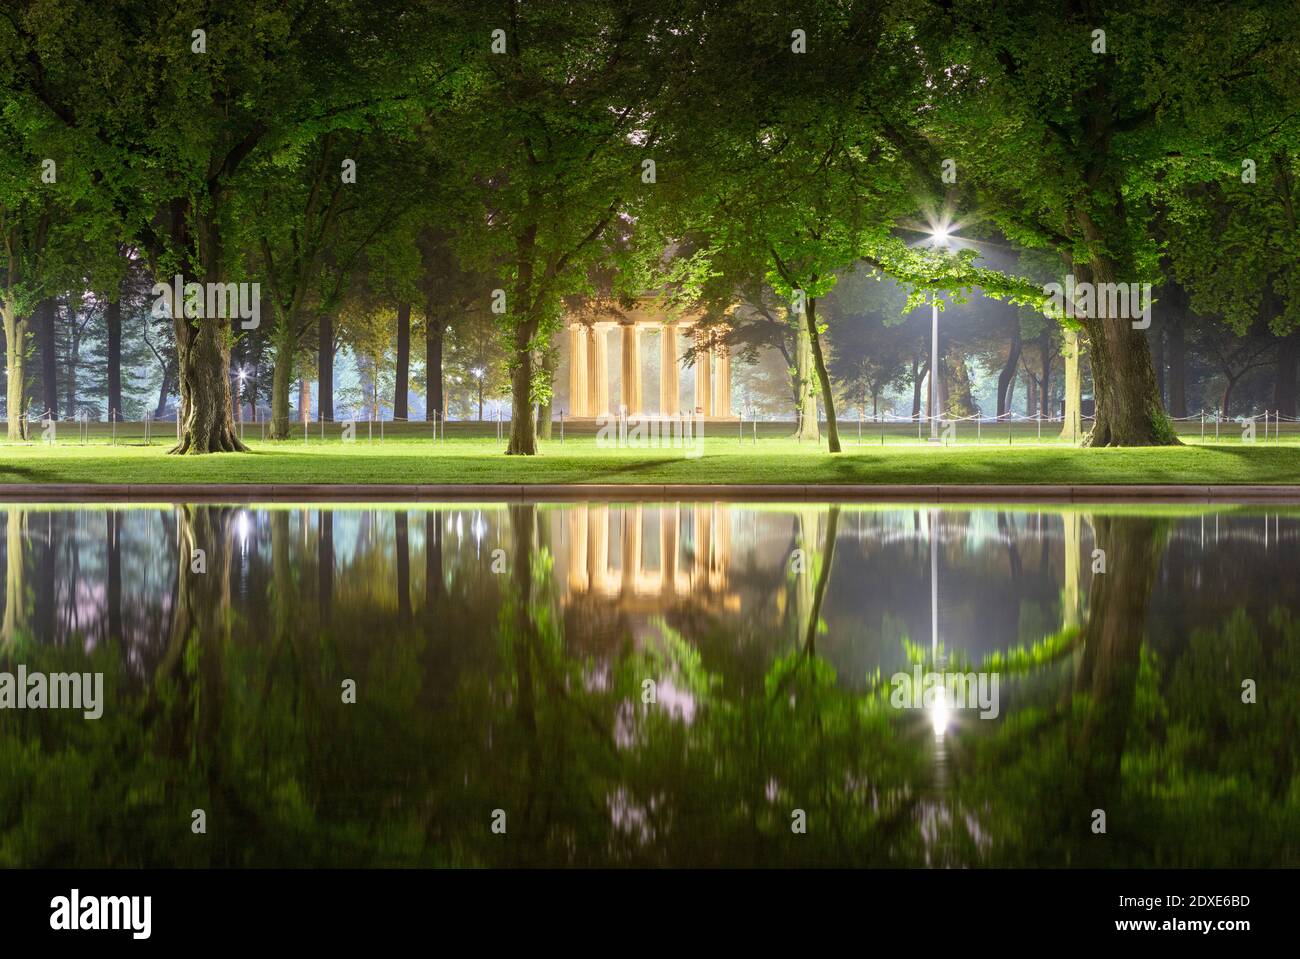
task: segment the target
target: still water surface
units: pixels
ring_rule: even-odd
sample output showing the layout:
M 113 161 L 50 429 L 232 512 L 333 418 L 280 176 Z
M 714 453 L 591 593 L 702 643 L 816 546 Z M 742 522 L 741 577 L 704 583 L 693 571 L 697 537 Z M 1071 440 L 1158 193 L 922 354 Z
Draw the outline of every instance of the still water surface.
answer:
M 103 718 L 52 710 L 0 709 L 0 866 L 269 865 L 531 865 L 1189 866 L 1300 865 L 1300 509 L 949 507 L 681 502 L 333 506 L 4 507 L 5 572 L 0 670 L 103 672 Z M 916 667 L 997 677 L 996 719 L 943 698 L 899 709 L 893 676 Z M 206 814 L 206 834 L 191 831 L 196 809 Z

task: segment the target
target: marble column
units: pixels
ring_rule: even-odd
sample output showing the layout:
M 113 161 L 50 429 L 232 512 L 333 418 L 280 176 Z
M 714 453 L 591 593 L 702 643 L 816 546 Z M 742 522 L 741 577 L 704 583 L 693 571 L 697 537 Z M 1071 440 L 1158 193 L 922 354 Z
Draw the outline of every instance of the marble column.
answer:
M 712 361 L 711 337 L 706 333 L 702 335 L 697 333 L 697 339 L 709 345 L 707 349 L 697 353 L 695 366 L 696 374 L 696 396 L 695 407 L 706 417 L 713 416 L 712 375 L 711 365 Z
M 729 349 L 725 344 L 718 344 L 717 349 L 717 400 L 715 408 L 717 417 L 731 417 L 731 369 Z
M 589 416 L 609 416 L 610 410 L 608 339 L 608 324 L 597 324 L 595 328 L 594 351 L 594 377 L 592 393 L 592 406 L 589 411 Z
M 621 389 L 621 403 L 629 417 L 639 417 L 642 413 L 641 369 L 639 343 L 639 329 L 635 323 L 629 323 L 622 326 Z
M 587 337 L 585 328 L 580 324 L 570 325 L 570 342 L 569 413 L 570 417 L 587 417 L 588 381 Z
M 677 340 L 678 328 L 675 324 L 667 324 L 662 327 L 660 340 L 661 344 L 660 373 L 660 415 L 665 416 L 676 416 L 679 412 L 679 373 Z

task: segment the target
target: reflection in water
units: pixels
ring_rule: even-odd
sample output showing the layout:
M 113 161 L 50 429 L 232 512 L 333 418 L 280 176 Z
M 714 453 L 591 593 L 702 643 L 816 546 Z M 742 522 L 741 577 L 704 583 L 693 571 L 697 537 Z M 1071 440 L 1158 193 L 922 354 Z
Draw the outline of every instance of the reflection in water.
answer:
M 5 586 L 0 669 L 103 671 L 107 705 L 97 722 L 64 712 L 0 709 L 0 865 L 1151 865 L 1295 864 L 1300 833 L 1298 512 L 1149 509 L 965 509 L 681 502 L 344 508 L 206 506 L 115 508 L 11 507 L 4 511 Z M 999 717 L 985 720 L 944 696 L 915 711 L 891 705 L 891 676 L 914 667 L 999 675 Z M 207 811 L 207 835 L 190 834 L 190 810 Z M 1095 809 L 1106 810 L 1107 834 L 1091 832 Z M 506 837 L 491 832 L 496 809 L 507 814 Z M 1242 703 L 1243 681 L 1258 685 L 1258 703 Z M 356 704 L 342 701 L 346 680 L 356 682 Z M 1105 550 L 1105 574 L 1094 574 L 1095 550 Z M 797 809 L 806 815 L 806 833 L 791 831 Z

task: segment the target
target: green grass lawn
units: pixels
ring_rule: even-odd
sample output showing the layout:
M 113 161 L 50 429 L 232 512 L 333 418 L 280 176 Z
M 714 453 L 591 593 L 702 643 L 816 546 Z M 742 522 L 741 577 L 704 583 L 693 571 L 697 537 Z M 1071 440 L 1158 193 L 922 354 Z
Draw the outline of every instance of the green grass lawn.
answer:
M 708 437 L 699 458 L 685 458 L 679 449 L 601 449 L 591 434 L 543 441 L 537 457 L 506 457 L 493 427 L 455 432 L 436 443 L 419 423 L 388 430 L 382 443 L 377 428 L 372 441 L 361 423 L 355 443 L 341 442 L 334 424 L 332 438 L 270 442 L 246 431 L 253 453 L 179 457 L 167 455 L 167 432 L 156 431 L 151 445 L 145 445 L 137 424 L 120 426 L 117 445 L 110 445 L 102 424 L 82 444 L 75 425 L 69 424 L 56 443 L 0 444 L 0 483 L 156 484 L 161 483 L 368 484 L 531 484 L 535 483 L 768 484 L 1300 484 L 1300 434 L 1252 444 L 1226 439 L 1218 443 L 1188 436 L 1186 447 L 1090 450 L 1038 440 L 1032 425 L 1008 437 L 983 437 L 983 444 L 936 447 L 916 443 L 914 432 L 892 431 L 883 443 L 867 434 L 859 446 L 854 423 L 844 431 L 846 451 L 832 457 L 822 444 L 798 443 L 772 430 L 741 443 L 737 435 Z

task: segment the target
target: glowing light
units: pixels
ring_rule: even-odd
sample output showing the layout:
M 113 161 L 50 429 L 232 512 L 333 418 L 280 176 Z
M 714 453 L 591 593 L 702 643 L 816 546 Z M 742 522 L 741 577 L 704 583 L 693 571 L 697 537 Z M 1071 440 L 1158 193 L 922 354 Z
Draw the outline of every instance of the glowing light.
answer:
M 946 246 L 950 236 L 949 231 L 946 225 L 940 225 L 935 228 L 932 234 L 932 241 L 935 246 Z
M 935 694 L 933 704 L 930 708 L 930 720 L 936 737 L 942 737 L 950 720 L 951 710 L 948 700 L 946 687 L 940 685 L 933 690 Z

